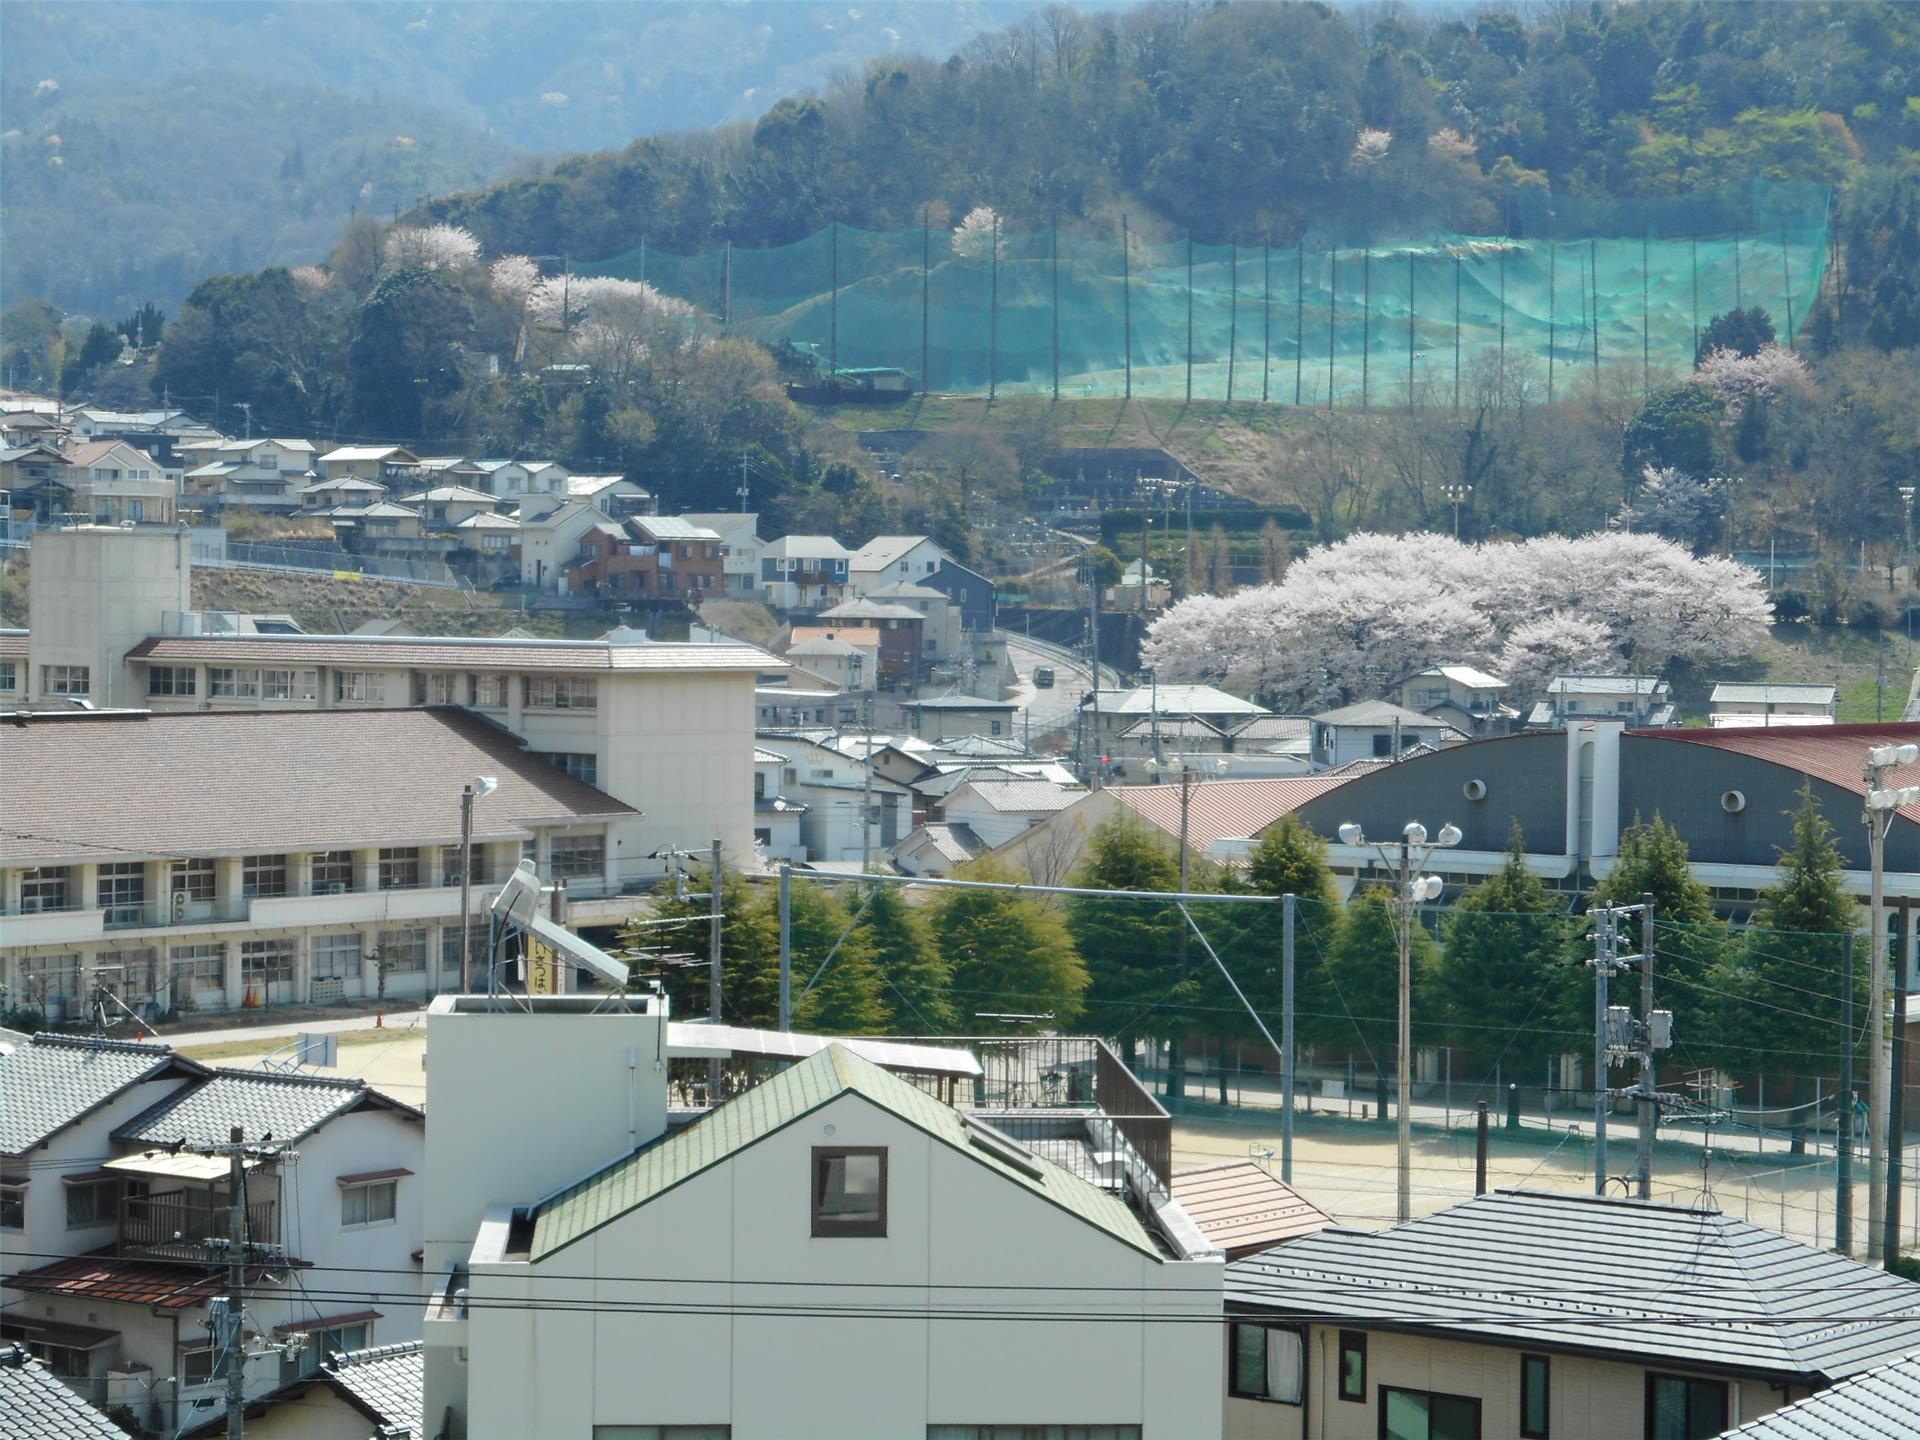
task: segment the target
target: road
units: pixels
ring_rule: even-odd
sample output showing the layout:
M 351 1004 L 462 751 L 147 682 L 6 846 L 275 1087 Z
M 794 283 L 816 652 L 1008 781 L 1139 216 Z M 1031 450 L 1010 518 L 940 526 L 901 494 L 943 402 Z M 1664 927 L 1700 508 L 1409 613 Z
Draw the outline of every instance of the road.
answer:
M 1031 733 L 1035 745 L 1043 745 L 1042 737 L 1055 731 L 1071 739 L 1081 696 L 1092 688 L 1091 666 L 1062 649 L 1012 632 L 1005 632 L 1009 658 L 1019 676 L 1011 698 L 1021 707 L 1014 717 L 1017 735 Z M 1036 666 L 1052 666 L 1057 677 L 1051 689 L 1037 689 L 1031 682 Z

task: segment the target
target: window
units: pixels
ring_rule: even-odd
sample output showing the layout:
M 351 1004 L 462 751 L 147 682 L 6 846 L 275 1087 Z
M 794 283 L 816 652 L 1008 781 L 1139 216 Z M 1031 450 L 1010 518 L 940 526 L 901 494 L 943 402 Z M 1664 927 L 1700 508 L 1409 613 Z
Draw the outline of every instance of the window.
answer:
M 215 1363 L 217 1352 L 213 1346 L 184 1350 L 181 1357 L 182 1361 L 180 1375 L 183 1384 L 193 1386 L 209 1384 L 223 1372 L 217 1369 Z
M 317 670 L 270 669 L 260 671 L 260 694 L 262 699 L 311 701 L 317 698 Z
M 1229 1394 L 1238 1397 L 1297 1405 L 1302 1403 L 1304 1391 L 1304 1336 L 1297 1328 L 1236 1321 L 1230 1328 Z
M 173 947 L 168 954 L 176 984 L 185 981 L 194 989 L 218 989 L 224 986 L 226 947 L 218 943 Z
M 193 696 L 196 692 L 196 670 L 189 666 L 153 666 L 148 671 L 148 695 L 153 696 Z
M 1339 1334 L 1338 1392 L 1340 1400 L 1364 1403 L 1366 1398 L 1367 1338 L 1365 1332 L 1342 1330 Z
M 461 859 L 462 847 L 455 845 L 442 847 L 439 852 L 440 862 L 440 885 L 447 887 L 458 886 L 461 882 Z M 468 882 L 475 884 L 482 883 L 484 878 L 484 846 L 476 844 L 470 848 L 468 871 Z
M 555 879 L 599 878 L 605 872 L 605 837 L 597 834 L 557 836 L 551 841 L 549 874 Z
M 48 911 L 60 911 L 69 908 L 69 872 L 67 867 L 40 867 L 24 872 L 22 884 L 22 913 L 38 913 Z
M 0 1184 L 0 1230 L 24 1230 L 24 1203 L 26 1196 L 26 1187 L 22 1184 Z
M 24 991 L 37 1002 L 54 997 L 74 997 L 80 993 L 81 973 L 78 954 L 23 956 L 18 963 L 18 970 Z
M 145 865 L 141 862 L 111 862 L 99 866 L 99 902 L 106 912 L 105 923 L 109 925 L 133 925 L 141 922 L 145 899 Z
M 18 662 L 11 660 L 0 661 L 0 694 L 16 694 L 18 690 Z
M 384 847 L 379 850 L 378 871 L 378 888 L 382 890 L 418 888 L 421 882 L 420 853 L 418 847 Z
M 348 1185 L 341 1188 L 341 1223 L 343 1227 L 355 1227 L 390 1222 L 396 1218 L 397 1181 L 389 1180 Z M 341 1348 L 360 1348 L 354 1345 Z
M 1383 1386 L 1380 1391 L 1379 1440 L 1480 1440 L 1480 1400 L 1472 1397 L 1399 1389 Z
M 116 1223 L 120 1185 L 118 1180 L 103 1180 L 66 1185 L 66 1228 L 71 1229 L 93 1228 Z
M 243 941 L 240 948 L 243 986 L 289 983 L 293 979 L 294 942 L 290 940 L 266 940 L 262 941 Z
M 886 1150 L 872 1147 L 813 1147 L 812 1235 L 817 1238 L 886 1236 Z
M 385 675 L 377 672 L 360 672 L 344 671 L 335 673 L 335 698 L 337 702 L 352 702 L 372 704 L 383 704 Z
M 424 928 L 381 931 L 379 944 L 382 965 L 388 974 L 415 973 L 424 972 L 427 966 L 428 948 L 428 933 Z
M 52 696 L 86 696 L 90 694 L 90 667 L 83 665 L 44 665 L 42 687 L 44 694 Z
M 318 853 L 313 857 L 311 886 L 313 894 L 343 893 L 354 889 L 354 851 L 338 850 Z
M 258 699 L 261 692 L 261 673 L 258 669 L 229 667 L 209 667 L 209 693 L 212 698 L 241 699 Z
M 530 752 L 537 758 L 564 771 L 574 778 L 590 785 L 597 784 L 597 755 L 590 752 L 536 752 Z
M 477 674 L 470 677 L 471 687 L 471 703 L 478 708 L 506 708 L 508 701 L 508 677 L 500 674 Z
M 315 981 L 337 979 L 342 980 L 360 977 L 362 962 L 362 938 L 356 931 L 312 936 L 310 943 L 312 977 Z
M 1548 1356 L 1527 1354 L 1521 1356 L 1520 1399 L 1520 1433 L 1524 1440 L 1546 1440 L 1550 1433 L 1550 1361 Z
M 593 1440 L 729 1440 L 731 1428 L 726 1424 L 705 1425 L 689 1424 L 667 1425 L 651 1425 L 595 1424 L 592 1433 Z M 977 1433 L 968 1429 L 967 1435 Z
M 1645 1433 L 1647 1440 L 1707 1440 L 1722 1433 L 1728 1426 L 1728 1394 L 1726 1382 L 1649 1373 L 1646 1382 Z
M 1389 757 L 1392 753 L 1392 744 L 1391 735 L 1386 733 L 1377 733 L 1371 736 L 1371 752 L 1374 757 Z
M 330 1352 L 350 1352 L 368 1348 L 371 1342 L 371 1322 L 363 1321 L 328 1328 L 325 1332 L 325 1348 Z
M 172 866 L 171 884 L 174 895 L 184 894 L 191 902 L 211 902 L 215 897 L 215 869 L 213 860 L 209 858 L 175 861 Z
M 464 689 L 463 676 L 445 672 L 416 672 L 413 677 L 413 703 L 417 705 L 456 705 L 462 703 L 461 696 Z
M 265 898 L 284 897 L 288 892 L 288 874 L 286 857 L 282 855 L 251 855 L 243 858 L 242 889 L 244 896 Z
M 591 677 L 543 677 L 529 676 L 524 679 L 523 704 L 530 708 L 594 709 L 597 705 L 597 683 Z
M 929 1425 L 926 1430 L 927 1440 L 1069 1440 L 1137 1440 L 1141 1440 L 1142 1430 L 1138 1425 L 1093 1424 L 1089 1425 L 1032 1425 L 1010 1424 L 964 1425 Z M 600 1440 L 600 1432 L 596 1428 L 596 1440 Z

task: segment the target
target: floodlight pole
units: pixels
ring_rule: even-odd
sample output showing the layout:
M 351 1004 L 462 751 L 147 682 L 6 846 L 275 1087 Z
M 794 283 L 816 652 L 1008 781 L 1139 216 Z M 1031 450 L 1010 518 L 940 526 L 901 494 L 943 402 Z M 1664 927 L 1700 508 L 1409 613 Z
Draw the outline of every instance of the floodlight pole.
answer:
M 723 875 L 722 842 L 716 837 L 711 843 L 709 887 L 709 1016 L 711 1023 L 718 1025 L 722 1020 L 722 989 Z M 718 1103 L 722 1061 L 716 1057 L 709 1060 L 709 1105 Z

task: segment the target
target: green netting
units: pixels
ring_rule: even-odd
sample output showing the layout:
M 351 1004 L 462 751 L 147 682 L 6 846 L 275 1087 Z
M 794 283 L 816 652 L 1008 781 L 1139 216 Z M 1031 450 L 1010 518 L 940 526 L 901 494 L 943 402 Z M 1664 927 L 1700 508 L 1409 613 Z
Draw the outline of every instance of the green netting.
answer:
M 1245 400 L 1450 403 L 1464 376 L 1484 357 L 1527 362 L 1536 387 L 1581 385 L 1603 367 L 1689 368 L 1705 322 L 1736 305 L 1767 308 L 1784 340 L 1801 324 L 1820 287 L 1828 255 L 1827 192 L 1823 187 L 1758 182 L 1677 200 L 1523 198 L 1510 207 L 1510 237 L 1435 236 L 1418 243 L 1277 246 L 1168 243 L 1066 230 L 1000 234 L 996 256 L 960 257 L 946 230 L 865 231 L 837 224 L 789 246 L 680 256 L 642 246 L 591 271 L 645 280 L 700 307 L 729 329 L 772 343 L 793 342 L 840 370 L 899 367 L 933 393 L 1024 392 Z

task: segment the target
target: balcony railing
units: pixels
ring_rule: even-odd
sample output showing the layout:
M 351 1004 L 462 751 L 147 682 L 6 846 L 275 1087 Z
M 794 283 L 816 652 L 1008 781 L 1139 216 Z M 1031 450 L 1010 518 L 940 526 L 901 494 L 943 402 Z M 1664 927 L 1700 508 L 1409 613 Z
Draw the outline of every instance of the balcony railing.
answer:
M 155 1197 L 125 1197 L 120 1203 L 119 1244 L 120 1252 L 191 1261 L 204 1261 L 214 1256 L 213 1243 L 230 1239 L 230 1209 L 210 1192 L 191 1192 L 193 1198 L 170 1195 Z M 258 1244 L 278 1244 L 277 1201 L 261 1201 L 247 1205 L 248 1240 Z

